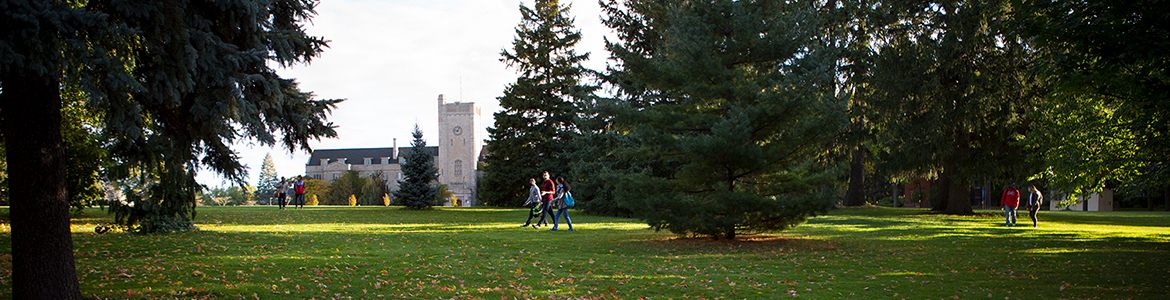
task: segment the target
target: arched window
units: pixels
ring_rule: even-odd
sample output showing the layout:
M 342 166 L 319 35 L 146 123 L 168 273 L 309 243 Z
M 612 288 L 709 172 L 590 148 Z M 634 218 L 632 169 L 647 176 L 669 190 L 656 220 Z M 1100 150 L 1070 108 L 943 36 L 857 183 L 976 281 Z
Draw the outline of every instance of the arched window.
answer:
M 462 164 L 461 160 L 456 160 L 454 163 L 454 171 L 453 169 L 454 174 L 452 174 L 456 177 L 462 176 Z

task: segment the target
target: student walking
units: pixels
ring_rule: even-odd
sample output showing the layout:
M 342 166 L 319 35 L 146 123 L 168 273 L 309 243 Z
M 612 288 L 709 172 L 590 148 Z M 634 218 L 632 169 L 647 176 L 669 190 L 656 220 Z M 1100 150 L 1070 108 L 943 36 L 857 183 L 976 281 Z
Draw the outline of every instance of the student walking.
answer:
M 287 178 L 282 177 L 280 182 L 276 185 L 275 198 L 278 201 L 279 209 L 285 209 L 286 205 L 286 201 L 287 195 L 286 191 L 289 183 Z
M 304 198 L 305 184 L 304 180 L 302 176 L 298 176 L 297 179 L 293 185 L 293 189 L 295 194 L 295 203 L 297 206 L 297 208 L 303 208 L 304 204 Z
M 559 225 L 558 220 L 563 215 L 569 228 L 568 231 L 574 231 L 571 220 L 567 212 L 568 206 L 566 202 L 566 198 L 569 197 L 570 185 L 564 181 L 563 177 L 558 176 L 556 179 L 557 186 L 556 187 L 556 195 L 552 205 L 549 209 L 556 208 L 556 212 L 553 216 L 554 227 L 549 230 L 554 231 L 558 230 Z
M 541 205 L 541 191 L 534 178 L 530 178 L 530 185 L 528 198 L 524 204 L 524 206 L 531 207 L 525 224 L 519 227 L 527 227 L 531 225 L 534 228 L 539 228 L 539 224 L 532 224 L 532 219 L 542 213 L 542 209 L 545 209 Z
M 1038 227 L 1038 223 L 1037 214 L 1040 209 L 1041 203 L 1043 203 L 1043 195 L 1033 184 L 1028 187 L 1029 192 L 1027 206 L 1031 220 L 1033 221 L 1034 228 Z
M 553 212 L 550 206 L 556 190 L 555 186 L 549 175 L 548 171 L 544 171 L 542 175 L 543 180 L 540 186 L 541 196 L 541 204 L 542 210 L 540 219 L 537 223 L 537 229 L 540 224 L 547 224 L 546 217 Z
M 1009 184 L 1008 189 L 1004 191 L 1001 197 L 1001 205 L 1005 213 L 1005 227 L 1014 227 L 1016 223 L 1016 211 L 1019 205 L 1020 195 L 1013 182 Z

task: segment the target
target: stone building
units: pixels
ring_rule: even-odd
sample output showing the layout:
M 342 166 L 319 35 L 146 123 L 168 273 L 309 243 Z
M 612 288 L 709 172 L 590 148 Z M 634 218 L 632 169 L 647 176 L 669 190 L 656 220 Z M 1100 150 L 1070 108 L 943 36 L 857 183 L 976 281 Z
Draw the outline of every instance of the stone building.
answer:
M 479 134 L 481 111 L 473 102 L 447 102 L 444 95 L 439 95 L 437 100 L 438 108 L 438 134 L 437 145 L 426 147 L 427 151 L 435 158 L 435 165 L 439 170 L 439 183 L 444 184 L 458 202 L 443 205 L 475 206 L 479 204 L 476 199 L 477 175 L 476 168 L 482 147 L 482 138 Z M 397 191 L 398 180 L 402 179 L 401 160 L 412 149 L 408 142 L 402 147 L 397 146 L 397 139 L 392 139 L 392 145 L 388 148 L 328 149 L 314 150 L 306 166 L 306 177 L 331 181 L 341 177 L 347 171 L 357 171 L 363 178 L 379 173 L 388 183 L 388 190 Z

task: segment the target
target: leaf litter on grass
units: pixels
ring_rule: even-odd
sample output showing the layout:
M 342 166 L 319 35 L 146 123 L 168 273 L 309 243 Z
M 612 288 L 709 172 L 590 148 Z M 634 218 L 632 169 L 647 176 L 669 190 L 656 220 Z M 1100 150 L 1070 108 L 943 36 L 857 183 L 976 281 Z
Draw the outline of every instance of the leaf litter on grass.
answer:
M 510 223 L 527 211 L 459 209 L 417 212 L 386 208 L 321 207 L 292 213 L 271 211 L 258 207 L 241 207 L 201 209 L 200 232 L 151 236 L 116 233 L 100 235 L 76 227 L 74 237 L 79 279 L 86 297 L 106 299 L 233 299 L 258 297 L 262 299 L 499 299 L 640 299 L 773 299 L 781 296 L 820 299 L 860 298 L 959 299 L 1036 296 L 1050 299 L 1103 297 L 1110 298 L 1158 299 L 1167 281 L 1165 224 L 1143 217 L 1141 226 L 1100 224 L 1128 220 L 1106 214 L 1090 218 L 1052 213 L 1051 229 L 1025 230 L 993 227 L 991 217 L 958 217 L 931 215 L 907 209 L 841 209 L 783 233 L 755 235 L 734 241 L 687 239 L 653 231 L 635 220 L 576 215 L 578 232 L 552 232 L 513 228 Z M 1075 226 L 1091 220 L 1093 226 Z M 2 252 L 0 261 L 11 261 Z

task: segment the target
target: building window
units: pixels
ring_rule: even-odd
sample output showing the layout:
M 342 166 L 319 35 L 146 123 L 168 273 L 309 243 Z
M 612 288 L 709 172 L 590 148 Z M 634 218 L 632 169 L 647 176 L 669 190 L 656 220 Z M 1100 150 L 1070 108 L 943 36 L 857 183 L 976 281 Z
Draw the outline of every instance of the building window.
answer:
M 462 176 L 462 170 L 461 172 L 462 164 L 461 160 L 456 160 L 454 163 L 454 168 L 453 173 L 455 177 L 459 177 Z
M 397 180 L 402 180 L 403 178 L 403 174 L 401 173 L 396 173 L 397 177 Z
M 370 165 L 372 162 L 372 158 L 364 158 L 364 164 L 366 165 Z

